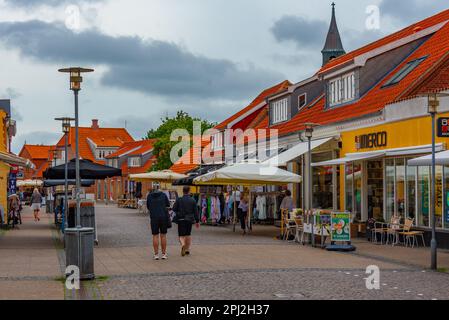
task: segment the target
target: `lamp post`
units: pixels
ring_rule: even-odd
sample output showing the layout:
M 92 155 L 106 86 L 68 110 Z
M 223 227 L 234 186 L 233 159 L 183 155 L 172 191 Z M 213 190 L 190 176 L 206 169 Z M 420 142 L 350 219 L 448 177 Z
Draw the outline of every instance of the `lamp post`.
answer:
M 315 246 L 314 223 L 314 217 L 312 213 L 312 204 L 313 200 L 312 193 L 313 186 L 312 181 L 312 159 L 311 140 L 313 136 L 314 128 L 320 125 L 313 123 L 306 123 L 305 126 L 305 137 L 307 138 L 308 142 L 308 160 L 309 164 L 308 173 L 308 188 L 309 192 L 308 197 L 308 207 L 309 213 L 311 217 L 311 226 L 312 230 L 311 237 L 311 243 L 313 247 Z
M 78 96 L 81 89 L 81 84 L 83 80 L 81 74 L 84 73 L 93 72 L 93 69 L 89 69 L 77 67 L 72 67 L 70 68 L 60 69 L 57 71 L 64 73 L 70 73 L 70 90 L 74 91 L 75 107 L 75 153 L 76 161 L 75 165 L 76 179 L 75 195 L 76 201 L 76 225 L 77 229 L 81 229 L 80 206 L 80 191 L 81 187 L 80 183 L 80 179 L 79 148 L 79 125 L 78 102 Z
M 68 135 L 70 131 L 71 123 L 73 121 L 76 119 L 67 117 L 63 117 L 61 118 L 55 118 L 56 121 L 61 121 L 62 123 L 62 131 L 64 135 L 65 139 L 65 144 L 64 148 L 65 148 L 64 154 L 65 154 L 64 158 L 65 164 L 65 194 L 63 211 L 62 216 L 62 228 L 63 232 L 68 226 L 66 215 L 68 211 Z
M 431 126 L 432 134 L 432 158 L 431 181 L 431 227 L 432 231 L 431 248 L 431 270 L 437 270 L 437 249 L 436 232 L 435 197 L 435 180 L 436 174 L 435 155 L 436 151 L 435 144 L 435 118 L 438 111 L 439 104 L 439 100 L 437 94 L 428 94 L 428 112 L 431 116 L 431 120 L 432 122 Z
M 81 90 L 81 84 L 83 79 L 81 76 L 82 73 L 92 72 L 95 70 L 76 67 L 57 70 L 61 72 L 70 74 L 70 90 L 74 91 L 75 115 L 75 161 L 76 183 L 75 189 L 76 207 L 76 228 L 67 228 L 65 233 L 66 257 L 66 266 L 74 265 L 79 268 L 80 280 L 95 279 L 94 268 L 94 263 L 93 246 L 95 239 L 94 228 L 82 228 L 81 223 L 81 206 L 80 191 L 81 187 L 79 153 L 79 123 L 78 100 L 79 91 Z

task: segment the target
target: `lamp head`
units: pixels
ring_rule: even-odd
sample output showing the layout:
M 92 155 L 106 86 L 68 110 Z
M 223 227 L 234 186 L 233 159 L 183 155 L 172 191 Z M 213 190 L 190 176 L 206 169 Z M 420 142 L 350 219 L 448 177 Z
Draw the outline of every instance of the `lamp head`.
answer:
M 314 130 L 315 127 L 319 126 L 319 124 L 311 123 L 305 123 L 305 137 L 308 138 L 312 138 Z
M 70 90 L 77 91 L 81 90 L 81 84 L 83 80 L 82 76 L 80 75 L 83 73 L 93 72 L 95 70 L 91 69 L 78 67 L 73 67 L 69 68 L 60 69 L 57 71 L 64 73 L 69 73 L 70 75 Z

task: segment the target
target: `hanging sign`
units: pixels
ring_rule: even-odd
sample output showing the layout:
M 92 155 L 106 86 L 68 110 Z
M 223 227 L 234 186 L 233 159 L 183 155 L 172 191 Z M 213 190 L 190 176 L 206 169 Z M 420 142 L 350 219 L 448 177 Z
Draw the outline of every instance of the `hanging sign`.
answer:
M 437 134 L 439 138 L 449 137 L 449 118 L 439 118 L 438 121 L 438 127 Z
M 351 214 L 344 212 L 333 212 L 331 215 L 331 241 L 335 241 L 350 242 L 351 240 Z

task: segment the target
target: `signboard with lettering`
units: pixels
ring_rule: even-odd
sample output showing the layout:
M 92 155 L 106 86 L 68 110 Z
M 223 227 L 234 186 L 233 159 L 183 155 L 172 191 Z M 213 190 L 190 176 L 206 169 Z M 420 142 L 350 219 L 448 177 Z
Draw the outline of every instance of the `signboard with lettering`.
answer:
M 335 241 L 350 242 L 351 240 L 351 214 L 346 212 L 333 212 L 331 215 L 331 241 Z
M 439 138 L 449 137 L 449 118 L 439 118 L 438 121 L 438 128 L 437 133 Z
M 11 173 L 9 174 L 8 185 L 8 195 L 15 194 L 16 194 L 17 190 L 17 177 L 15 173 Z
M 356 136 L 355 141 L 356 145 L 356 149 L 369 149 L 385 147 L 387 146 L 387 132 L 383 131 L 385 132 L 372 133 L 358 136 Z

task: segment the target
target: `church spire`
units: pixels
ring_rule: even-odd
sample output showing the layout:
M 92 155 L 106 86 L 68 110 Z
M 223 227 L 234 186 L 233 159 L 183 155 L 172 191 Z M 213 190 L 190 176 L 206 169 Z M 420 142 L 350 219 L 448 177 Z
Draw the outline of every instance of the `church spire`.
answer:
M 343 47 L 341 39 L 337 25 L 335 13 L 335 3 L 332 3 L 332 16 L 330 26 L 324 47 L 322 51 L 323 59 L 323 66 L 331 60 L 346 53 Z

